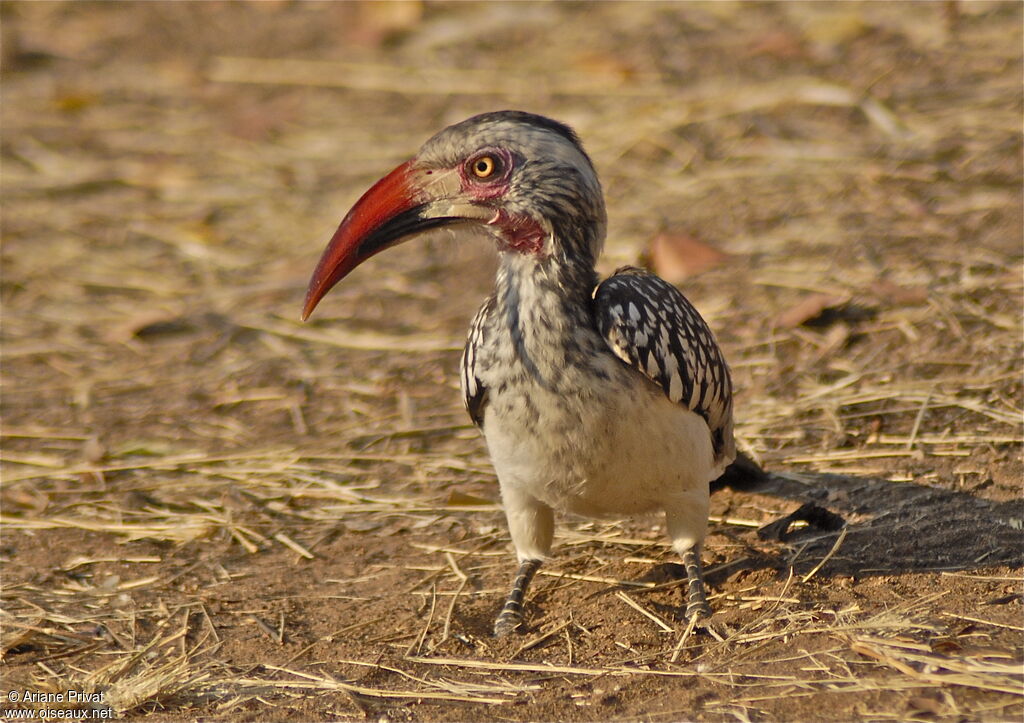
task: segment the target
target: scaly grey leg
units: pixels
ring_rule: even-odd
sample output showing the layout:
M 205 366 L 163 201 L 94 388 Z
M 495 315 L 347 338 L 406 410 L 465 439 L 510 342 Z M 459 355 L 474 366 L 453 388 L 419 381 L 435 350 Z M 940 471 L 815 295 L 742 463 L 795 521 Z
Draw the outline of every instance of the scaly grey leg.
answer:
M 682 559 L 688 578 L 688 598 L 686 610 L 687 619 L 711 618 L 711 610 L 707 600 L 702 574 L 700 555 L 697 547 L 693 547 L 682 554 Z
M 494 637 L 502 637 L 514 631 L 523 621 L 523 600 L 527 588 L 541 564 L 541 560 L 525 560 L 521 564 L 513 582 L 512 588 L 503 607 L 496 620 L 494 627 Z

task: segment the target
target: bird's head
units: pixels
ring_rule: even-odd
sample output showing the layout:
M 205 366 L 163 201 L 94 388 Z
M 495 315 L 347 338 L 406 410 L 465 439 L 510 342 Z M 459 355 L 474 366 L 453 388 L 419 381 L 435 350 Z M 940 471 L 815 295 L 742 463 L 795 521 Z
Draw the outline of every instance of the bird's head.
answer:
M 603 195 L 594 167 L 571 128 L 545 117 L 517 111 L 502 111 L 478 115 L 449 127 L 428 140 L 414 158 L 397 167 L 368 190 L 345 216 L 319 261 L 308 288 L 302 316 L 305 320 L 328 291 L 368 257 L 428 230 L 442 227 L 471 226 L 484 230 L 494 240 L 500 253 L 525 256 L 539 260 L 554 258 L 592 268 L 603 243 L 606 221 Z

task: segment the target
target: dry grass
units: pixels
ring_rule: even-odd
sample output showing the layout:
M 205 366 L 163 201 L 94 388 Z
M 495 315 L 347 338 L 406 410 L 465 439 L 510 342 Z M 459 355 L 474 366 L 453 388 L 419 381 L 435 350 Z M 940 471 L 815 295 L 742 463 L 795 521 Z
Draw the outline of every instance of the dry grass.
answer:
M 1022 713 L 1021 542 L 1021 172 L 1020 7 L 1015 4 L 436 6 L 279 5 L 24 5 L 5 6 L 3 212 L 2 640 L 4 682 L 41 691 L 97 691 L 117 715 L 171 720 L 276 718 L 343 719 L 793 719 L 1002 720 Z M 604 177 L 612 226 L 604 267 L 637 262 L 656 232 L 690 235 L 729 254 L 721 265 L 686 281 L 685 289 L 717 329 L 737 379 L 740 444 L 778 475 L 764 493 L 717 495 L 707 553 L 716 619 L 710 631 L 689 631 L 673 616 L 680 584 L 665 572 L 672 556 L 655 521 L 565 522 L 555 559 L 536 580 L 530 633 L 511 642 L 486 635 L 511 565 L 491 467 L 457 400 L 455 366 L 465 324 L 489 284 L 489 251 L 437 238 L 378 258 L 336 291 L 310 326 L 295 319 L 308 271 L 347 202 L 441 126 L 473 112 L 507 105 L 539 110 L 575 124 Z M 835 535 L 796 534 L 785 544 L 759 540 L 753 530 L 811 497 L 843 514 L 851 525 Z

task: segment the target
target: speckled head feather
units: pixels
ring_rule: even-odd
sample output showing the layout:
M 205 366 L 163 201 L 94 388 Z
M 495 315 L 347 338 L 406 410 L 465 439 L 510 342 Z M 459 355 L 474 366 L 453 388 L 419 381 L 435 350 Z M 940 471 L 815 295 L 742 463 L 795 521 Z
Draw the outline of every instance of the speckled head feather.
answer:
M 417 156 L 417 164 L 429 168 L 448 168 L 484 149 L 501 149 L 512 155 L 513 166 L 508 189 L 502 199 L 502 206 L 507 213 L 527 215 L 535 219 L 547 233 L 549 243 L 563 247 L 546 249 L 549 254 L 563 252 L 593 265 L 602 250 L 606 231 L 606 215 L 602 189 L 594 166 L 575 132 L 566 125 L 542 116 L 515 110 L 505 110 L 480 114 L 442 130 L 423 144 Z
M 490 139 L 494 139 L 502 126 L 510 128 L 521 128 L 530 127 L 556 134 L 575 147 L 593 168 L 591 161 L 575 131 L 567 125 L 544 116 L 517 110 L 503 110 L 478 114 L 444 129 L 436 134 L 423 145 L 424 150 L 436 142 L 447 137 L 465 138 L 480 134 Z

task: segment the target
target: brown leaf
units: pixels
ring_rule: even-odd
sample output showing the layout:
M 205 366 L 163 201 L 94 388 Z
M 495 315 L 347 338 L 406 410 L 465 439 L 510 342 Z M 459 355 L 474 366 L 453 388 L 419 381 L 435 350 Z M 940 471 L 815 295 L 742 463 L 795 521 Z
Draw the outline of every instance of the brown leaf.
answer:
M 678 283 L 698 273 L 721 263 L 729 258 L 727 254 L 686 234 L 662 233 L 652 239 L 648 252 L 652 269 L 665 280 L 671 283 Z
M 820 293 L 814 293 L 805 297 L 787 310 L 781 313 L 777 319 L 777 323 L 781 326 L 795 328 L 821 316 L 826 310 L 838 308 L 849 301 L 849 295 L 836 295 Z

